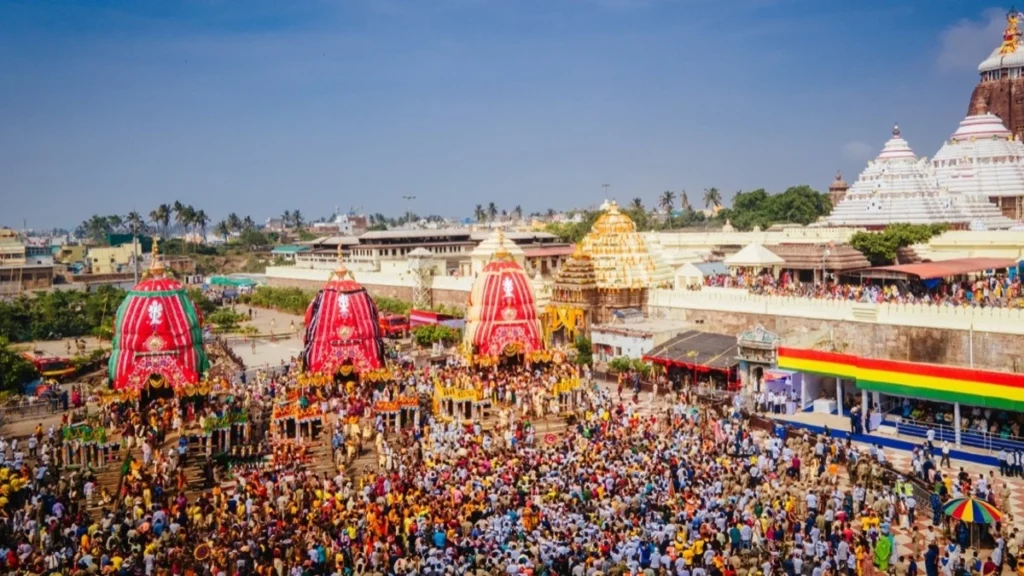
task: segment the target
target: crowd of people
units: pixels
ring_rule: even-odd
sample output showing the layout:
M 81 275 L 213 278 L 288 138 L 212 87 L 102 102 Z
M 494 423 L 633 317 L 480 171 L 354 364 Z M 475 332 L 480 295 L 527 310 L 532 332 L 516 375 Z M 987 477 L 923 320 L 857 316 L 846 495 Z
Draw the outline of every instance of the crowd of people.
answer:
M 833 279 L 826 282 L 802 282 L 795 279 L 788 271 L 776 276 L 766 269 L 757 274 L 747 273 L 708 275 L 705 279 L 704 286 L 744 288 L 754 294 L 836 300 L 844 300 L 867 303 L 912 304 L 960 307 L 981 307 L 1018 308 L 1024 306 L 1020 276 L 1012 278 L 1002 273 L 971 280 L 908 282 L 884 282 L 866 280 L 860 283 L 838 282 Z
M 235 381 L 208 402 L 111 403 L 100 416 L 127 439 L 117 492 L 103 493 L 95 472 L 62 465 L 58 457 L 61 434 L 37 428 L 30 454 L 24 441 L 0 441 L 3 469 L 23 480 L 24 488 L 3 495 L 0 554 L 5 574 L 232 575 L 394 574 L 399 575 L 491 574 L 584 576 L 638 574 L 689 576 L 868 576 L 885 573 L 959 576 L 974 571 L 987 575 L 1014 564 L 1021 542 L 1010 518 L 984 536 L 996 544 L 976 566 L 969 534 L 934 511 L 948 498 L 968 494 L 1000 504 L 1010 497 L 994 476 L 971 477 L 934 464 L 931 453 L 918 452 L 905 480 L 889 468 L 884 449 L 806 433 L 783 438 L 761 430 L 737 403 L 709 405 L 683 393 L 670 392 L 654 404 L 617 393 L 568 365 L 481 369 L 455 363 L 432 368 L 396 368 L 393 383 L 300 385 L 294 372 L 264 373 L 246 383 Z M 295 392 L 306 405 L 321 404 L 325 427 L 321 438 L 292 441 L 254 433 L 248 442 L 264 455 L 257 464 L 221 469 L 217 479 L 207 463 L 198 479 L 185 474 L 187 459 L 209 460 L 181 439 L 204 418 L 214 418 L 238 405 L 267 417 L 281 397 Z M 373 406 L 405 395 L 430 395 L 436 386 L 474 388 L 493 401 L 497 415 L 486 422 L 448 419 L 429 411 L 399 431 L 389 430 Z M 322 464 L 309 461 L 310 444 L 320 441 L 377 452 L 377 464 L 357 471 L 348 458 Z M 544 400 L 554 384 L 569 375 L 587 382 L 583 399 L 568 416 Z M 900 530 L 921 544 L 923 554 L 901 554 L 895 536 Z M 928 497 L 919 492 L 923 481 L 932 488 Z

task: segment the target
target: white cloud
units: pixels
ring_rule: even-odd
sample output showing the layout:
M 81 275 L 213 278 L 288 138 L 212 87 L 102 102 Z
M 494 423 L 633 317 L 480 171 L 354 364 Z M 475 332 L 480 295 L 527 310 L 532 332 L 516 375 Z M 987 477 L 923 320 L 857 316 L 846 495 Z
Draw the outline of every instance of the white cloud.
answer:
M 945 29 L 940 36 L 940 48 L 936 62 L 938 69 L 943 72 L 973 70 L 1000 44 L 1006 24 L 1006 13 L 1003 9 L 994 8 L 986 10 L 977 20 L 964 19 Z
M 857 164 L 862 164 L 873 158 L 876 154 L 875 146 L 859 141 L 852 141 L 845 144 L 842 148 L 841 152 L 842 156 L 847 162 Z

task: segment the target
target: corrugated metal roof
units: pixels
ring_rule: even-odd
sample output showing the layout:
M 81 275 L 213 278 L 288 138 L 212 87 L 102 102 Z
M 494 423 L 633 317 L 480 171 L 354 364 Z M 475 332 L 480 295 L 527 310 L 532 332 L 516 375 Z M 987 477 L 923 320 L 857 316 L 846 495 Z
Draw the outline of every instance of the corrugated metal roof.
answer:
M 714 275 L 722 275 L 729 274 L 728 267 L 723 262 L 717 261 L 715 262 L 701 262 L 692 264 L 705 276 Z
M 941 261 L 877 267 L 861 271 L 861 275 L 870 277 L 876 273 L 881 273 L 881 276 L 890 277 L 894 274 L 917 277 L 923 280 L 928 279 L 942 278 L 996 269 L 1015 267 L 1018 263 L 1013 259 L 989 258 L 964 258 Z
M 273 254 L 293 254 L 301 252 L 309 251 L 311 249 L 309 246 L 289 245 L 282 245 L 274 248 L 271 252 Z

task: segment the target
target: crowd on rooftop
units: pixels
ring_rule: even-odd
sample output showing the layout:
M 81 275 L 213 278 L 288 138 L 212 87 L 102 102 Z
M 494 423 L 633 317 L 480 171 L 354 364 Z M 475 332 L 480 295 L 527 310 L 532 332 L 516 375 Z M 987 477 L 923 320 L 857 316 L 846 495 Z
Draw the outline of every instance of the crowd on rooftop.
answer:
M 1011 278 L 1004 274 L 997 274 L 978 279 L 898 282 L 865 280 L 861 283 L 843 282 L 832 280 L 825 282 L 803 282 L 796 280 L 788 271 L 776 276 L 767 270 L 757 274 L 739 272 L 734 275 L 722 274 L 706 276 L 704 286 L 746 288 L 751 294 L 834 300 L 843 300 L 867 303 L 916 304 L 958 307 L 980 307 L 1017 308 L 1024 307 L 1020 277 Z
M 992 574 L 1013 565 L 1022 543 L 1012 520 L 991 528 L 996 549 L 976 561 L 965 526 L 953 523 L 947 539 L 944 518 L 924 512 L 953 496 L 969 494 L 1000 504 L 1009 500 L 1008 489 L 991 476 L 972 477 L 930 464 L 924 479 L 934 490 L 927 507 L 907 480 L 890 471 L 884 449 L 806 433 L 782 438 L 759 431 L 737 404 L 711 406 L 676 392 L 652 404 L 591 384 L 563 434 L 546 434 L 552 416 L 544 400 L 553 383 L 576 370 L 566 365 L 500 370 L 451 365 L 428 370 L 399 370 L 393 384 L 299 388 L 305 403 L 322 403 L 334 446 L 355 441 L 342 422 L 359 421 L 373 438 L 379 466 L 354 474 L 343 461 L 317 473 L 301 443 L 281 447 L 265 437 L 252 439 L 252 449 L 267 454 L 261 465 L 241 465 L 233 470 L 233 485 L 217 481 L 205 466 L 202 478 L 175 482 L 187 458 L 206 458 L 177 442 L 199 413 L 169 403 L 116 408 L 122 433 L 140 439 L 122 465 L 123 481 L 117 494 L 102 494 L 94 472 L 62 466 L 58 459 L 60 434 L 37 427 L 31 448 L 23 439 L 0 442 L 4 474 L 22 479 L 0 502 L 0 558 L 7 574 L 230 575 L 301 576 L 319 574 L 499 574 L 520 575 L 832 576 Z M 425 414 L 420 426 L 390 433 L 372 409 L 376 401 L 414 392 L 428 393 L 438 383 L 475 388 L 493 400 L 500 414 L 495 423 L 445 421 L 436 414 Z M 228 399 L 257 411 L 298 387 L 296 374 L 266 374 L 246 384 L 231 383 Z M 926 552 L 901 554 L 895 535 L 910 532 Z M 208 410 L 228 409 L 214 402 Z

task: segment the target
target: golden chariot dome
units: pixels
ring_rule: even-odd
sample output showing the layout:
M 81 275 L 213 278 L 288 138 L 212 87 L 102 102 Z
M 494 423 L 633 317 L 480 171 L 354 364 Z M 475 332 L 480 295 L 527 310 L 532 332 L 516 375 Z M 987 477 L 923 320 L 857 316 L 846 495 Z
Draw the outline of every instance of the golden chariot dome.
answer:
M 652 288 L 671 283 L 673 274 L 670 268 L 648 244 L 643 235 L 637 232 L 635 224 L 627 215 L 622 213 L 615 201 L 602 203 L 602 213 L 594 223 L 591 230 L 580 242 L 581 252 L 591 258 L 596 282 L 599 289 L 639 289 Z

